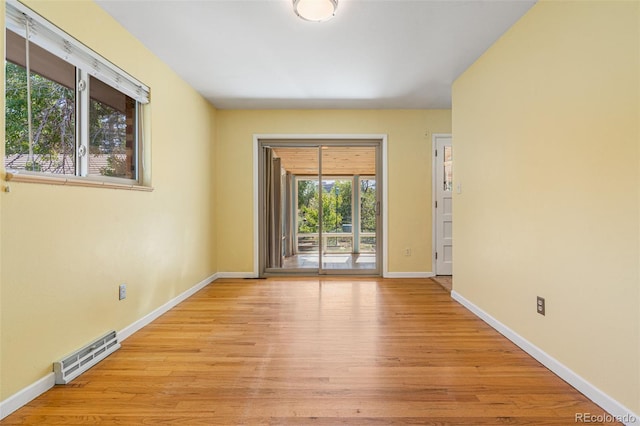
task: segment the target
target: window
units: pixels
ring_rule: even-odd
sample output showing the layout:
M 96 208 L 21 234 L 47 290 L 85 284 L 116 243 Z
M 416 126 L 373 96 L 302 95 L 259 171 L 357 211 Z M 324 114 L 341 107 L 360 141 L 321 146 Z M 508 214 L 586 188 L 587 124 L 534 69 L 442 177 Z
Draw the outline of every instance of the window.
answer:
M 141 106 L 149 102 L 149 89 L 144 85 L 18 2 L 11 0 L 6 3 L 5 113 L 6 120 L 5 168 L 9 170 L 104 179 L 108 177 L 131 182 L 140 182 L 141 132 Z

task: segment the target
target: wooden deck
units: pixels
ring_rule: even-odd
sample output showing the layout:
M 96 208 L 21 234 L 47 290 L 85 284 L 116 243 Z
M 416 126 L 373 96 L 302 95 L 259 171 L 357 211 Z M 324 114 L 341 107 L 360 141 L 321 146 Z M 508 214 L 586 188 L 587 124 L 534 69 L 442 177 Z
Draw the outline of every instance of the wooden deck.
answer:
M 403 425 L 407 424 L 468 425 L 573 425 L 576 413 L 604 413 L 601 409 L 450 298 L 443 288 L 430 279 L 271 278 L 266 280 L 218 280 L 122 343 L 121 349 L 67 386 L 56 387 L 1 422 L 5 424 L 138 424 L 233 425 L 244 424 L 305 425 Z

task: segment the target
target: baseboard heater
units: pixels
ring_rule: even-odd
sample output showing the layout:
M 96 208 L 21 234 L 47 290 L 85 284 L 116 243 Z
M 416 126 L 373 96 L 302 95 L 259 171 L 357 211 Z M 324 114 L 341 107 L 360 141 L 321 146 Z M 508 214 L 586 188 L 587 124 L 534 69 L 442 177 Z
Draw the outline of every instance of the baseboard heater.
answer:
M 110 332 L 92 342 L 80 349 L 68 355 L 61 360 L 53 363 L 56 384 L 67 384 L 84 372 L 115 351 L 121 346 L 117 338 L 117 334 L 114 330 Z

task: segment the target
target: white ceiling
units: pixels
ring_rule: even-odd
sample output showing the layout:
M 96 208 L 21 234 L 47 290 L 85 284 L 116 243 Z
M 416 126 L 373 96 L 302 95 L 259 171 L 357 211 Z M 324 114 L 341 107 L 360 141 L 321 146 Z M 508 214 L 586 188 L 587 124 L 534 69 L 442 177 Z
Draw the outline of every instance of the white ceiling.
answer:
M 451 83 L 536 2 L 529 0 L 340 0 L 336 15 L 332 20 L 323 23 L 305 22 L 294 15 L 291 0 L 97 0 L 98 4 L 213 104 L 222 109 L 338 108 L 389 109 L 412 108 L 451 108 Z

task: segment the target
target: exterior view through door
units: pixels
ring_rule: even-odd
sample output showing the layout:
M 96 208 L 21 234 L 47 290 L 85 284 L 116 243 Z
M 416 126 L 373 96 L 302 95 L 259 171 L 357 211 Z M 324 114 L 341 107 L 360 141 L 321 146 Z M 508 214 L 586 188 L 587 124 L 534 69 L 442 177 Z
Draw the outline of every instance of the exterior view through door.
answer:
M 434 202 L 435 218 L 435 266 L 437 275 L 452 275 L 452 247 L 453 243 L 452 238 L 452 215 L 453 171 L 453 157 L 451 135 L 436 135 L 434 138 L 434 184 L 435 204 Z
M 355 274 L 380 275 L 380 211 L 379 204 L 381 188 L 378 172 L 378 165 L 380 161 L 380 142 L 373 140 L 350 140 L 346 141 L 259 141 L 260 211 L 260 274 L 312 273 L 317 274 Z

